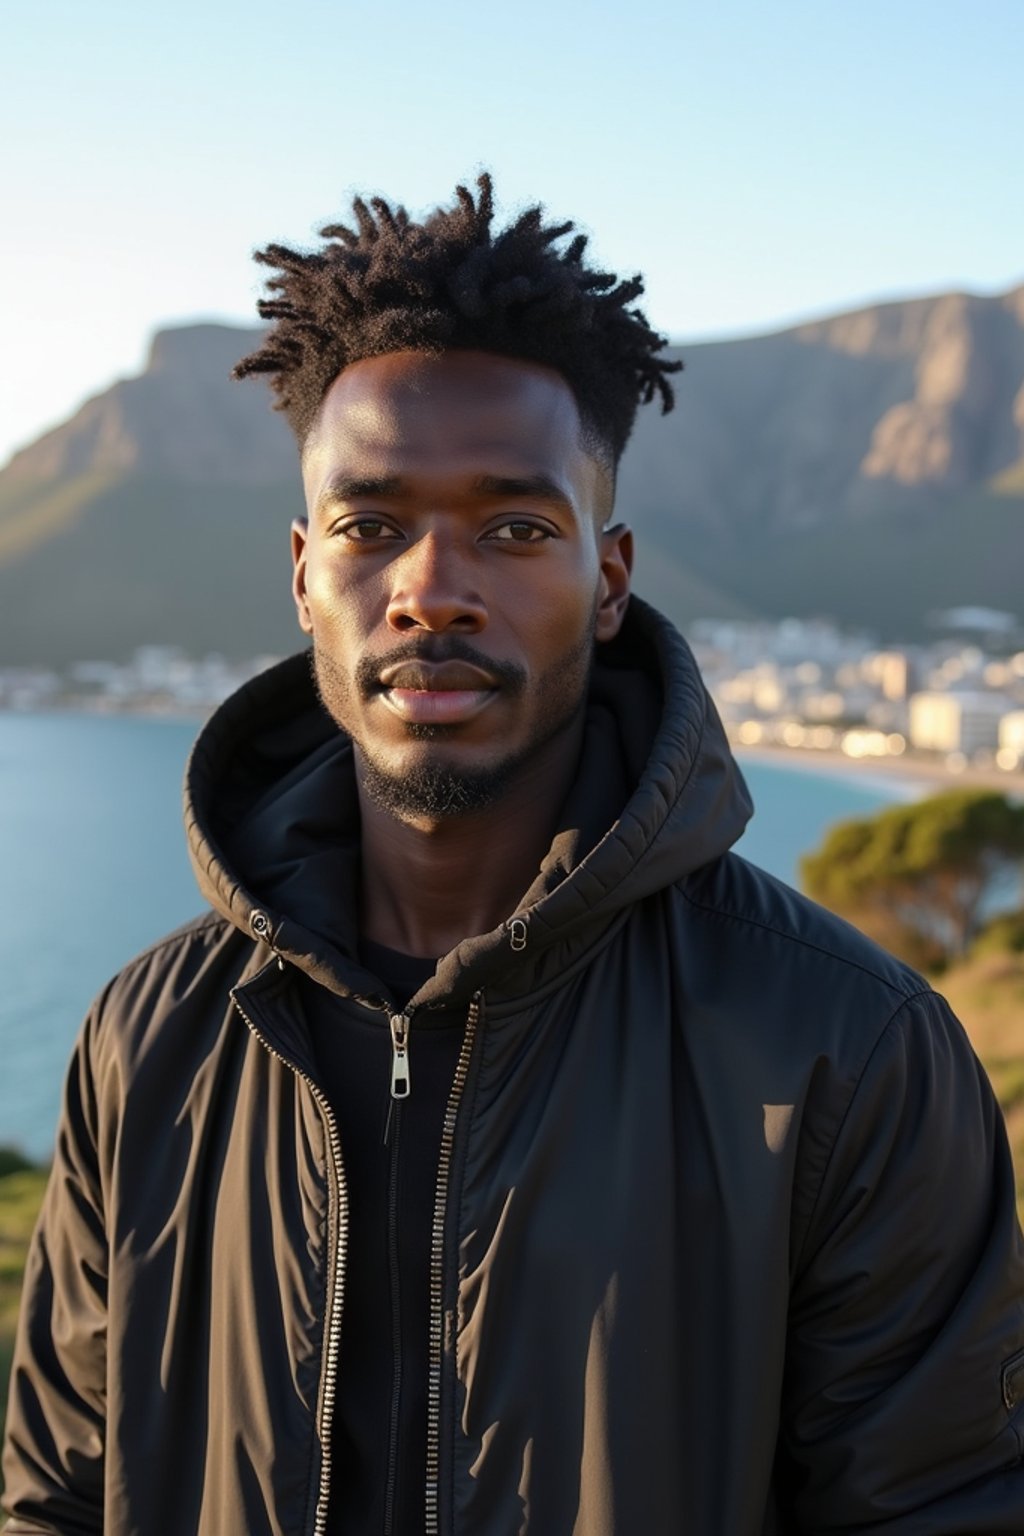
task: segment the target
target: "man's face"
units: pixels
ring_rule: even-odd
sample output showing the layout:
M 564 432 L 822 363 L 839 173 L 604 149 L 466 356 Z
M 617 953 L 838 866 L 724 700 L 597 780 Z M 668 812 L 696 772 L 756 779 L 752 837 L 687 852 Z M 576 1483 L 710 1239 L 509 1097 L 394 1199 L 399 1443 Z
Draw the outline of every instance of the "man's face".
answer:
M 580 421 L 573 394 L 561 376 L 548 368 L 484 353 L 453 351 L 436 357 L 408 351 L 364 360 L 347 367 L 329 389 L 302 458 L 308 517 L 293 525 L 294 591 L 301 627 L 313 637 L 317 681 L 324 705 L 356 744 L 365 786 L 398 813 L 444 814 L 488 803 L 514 774 L 578 726 L 595 640 L 609 640 L 619 629 L 628 595 L 630 544 L 627 530 L 601 531 L 612 498 L 609 472 L 582 446 Z

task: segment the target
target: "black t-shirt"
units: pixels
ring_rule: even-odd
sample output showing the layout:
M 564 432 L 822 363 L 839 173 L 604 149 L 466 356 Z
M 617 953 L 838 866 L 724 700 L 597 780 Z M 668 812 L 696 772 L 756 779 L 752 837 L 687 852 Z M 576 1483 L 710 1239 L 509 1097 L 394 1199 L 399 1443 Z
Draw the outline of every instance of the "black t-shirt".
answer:
M 367 970 L 372 971 L 383 983 L 403 1008 L 426 981 L 433 975 L 436 968 L 436 960 L 406 954 L 363 938 L 360 944 L 360 960 Z
M 402 1536 L 424 1528 L 430 1264 L 432 1225 L 442 1125 L 464 1031 L 458 1023 L 439 1023 L 428 1013 L 413 1015 L 409 1040 L 410 1096 L 399 1104 L 390 1098 L 392 1047 L 387 1015 L 351 1017 L 328 990 L 303 977 L 301 985 L 319 1080 L 339 1123 L 349 1203 L 349 1242 L 336 1399 L 332 1435 L 333 1462 L 327 1531 L 333 1536 Z M 436 962 L 404 955 L 364 941 L 360 957 L 403 1006 L 434 971 Z

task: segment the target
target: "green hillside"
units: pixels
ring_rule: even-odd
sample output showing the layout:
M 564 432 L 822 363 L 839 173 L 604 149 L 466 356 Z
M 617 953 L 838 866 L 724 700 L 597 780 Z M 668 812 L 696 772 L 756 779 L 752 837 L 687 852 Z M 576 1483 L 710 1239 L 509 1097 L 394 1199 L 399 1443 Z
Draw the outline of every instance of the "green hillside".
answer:
M 886 639 L 912 641 L 934 635 L 928 617 L 937 610 L 966 605 L 980 605 L 1024 615 L 1024 498 L 979 493 L 933 504 L 930 508 L 825 525 L 789 533 L 749 534 L 741 543 L 721 536 L 687 540 L 687 562 L 696 577 L 727 594 L 735 606 L 774 617 L 828 615 L 848 628 L 868 628 Z M 664 519 L 644 528 L 642 536 L 668 553 L 683 531 Z M 701 615 L 692 609 L 679 617 L 690 619 Z
M 14 509 L 0 505 L 0 665 L 65 664 L 72 659 L 125 659 L 139 643 L 184 645 L 194 655 L 217 650 L 231 658 L 292 651 L 301 643 L 289 594 L 289 524 L 303 509 L 299 481 L 258 487 L 197 485 L 156 479 L 122 479 L 91 475 L 78 477 Z
M 44 482 L 27 484 L 0 479 L 0 570 L 71 530 L 88 511 L 90 503 L 110 487 L 115 478 L 108 472 L 87 472 L 70 481 Z
M 663 547 L 638 526 L 633 584 L 636 591 L 678 623 L 685 624 L 700 616 L 739 620 L 756 618 L 762 610 L 737 597 L 725 584 L 719 585 L 713 578 L 694 569 L 683 555 L 689 541 L 680 529 L 679 550 Z M 621 508 L 623 520 L 629 521 L 628 509 Z

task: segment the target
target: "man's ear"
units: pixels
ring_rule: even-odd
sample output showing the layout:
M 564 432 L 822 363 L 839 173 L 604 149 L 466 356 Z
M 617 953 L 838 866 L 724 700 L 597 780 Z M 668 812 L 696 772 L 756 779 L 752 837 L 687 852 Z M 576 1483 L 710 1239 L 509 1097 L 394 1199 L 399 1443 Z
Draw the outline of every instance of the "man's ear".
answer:
M 632 531 L 624 524 L 617 524 L 602 531 L 600 535 L 600 580 L 595 632 L 595 639 L 599 642 L 611 640 L 618 633 L 624 618 L 629 597 L 634 548 Z
M 306 592 L 306 566 L 308 543 L 308 518 L 295 518 L 291 525 L 291 550 L 293 563 L 292 592 L 296 607 L 299 626 L 305 634 L 312 635 L 313 627 Z

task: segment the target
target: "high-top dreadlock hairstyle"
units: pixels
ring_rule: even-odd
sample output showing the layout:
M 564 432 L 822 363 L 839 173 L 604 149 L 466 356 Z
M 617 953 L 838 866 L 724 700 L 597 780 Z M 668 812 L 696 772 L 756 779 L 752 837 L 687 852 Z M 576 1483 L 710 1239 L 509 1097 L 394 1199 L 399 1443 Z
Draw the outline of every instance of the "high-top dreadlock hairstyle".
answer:
M 587 438 L 614 469 L 630 434 L 638 405 L 660 395 L 664 413 L 673 408 L 674 394 L 667 377 L 683 364 L 657 356 L 666 344 L 632 303 L 644 290 L 640 275 L 623 281 L 583 264 L 587 236 L 577 234 L 561 249 L 558 243 L 575 228 L 571 222 L 544 225 L 542 207 L 531 207 L 506 228 L 494 232 L 492 177 L 482 174 L 476 198 L 461 184 L 451 208 L 438 208 L 420 224 L 379 198 L 353 201 L 356 229 L 333 223 L 320 231 L 327 244 L 316 252 L 301 253 L 275 243 L 256 253 L 256 260 L 279 271 L 267 284 L 273 296 L 259 303 L 260 316 L 274 323 L 261 346 L 235 366 L 234 378 L 266 372 L 301 447 L 328 388 L 344 367 L 360 359 L 408 349 L 436 354 L 451 349 L 474 349 L 546 365 L 563 375 L 573 392 Z

